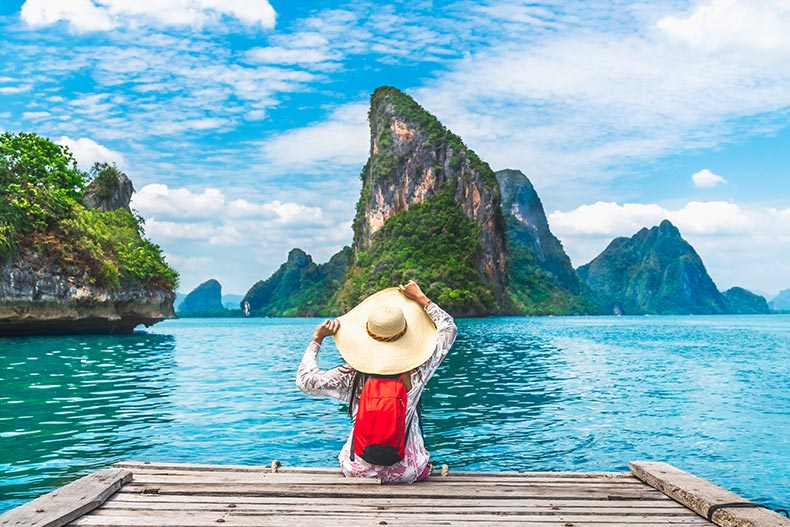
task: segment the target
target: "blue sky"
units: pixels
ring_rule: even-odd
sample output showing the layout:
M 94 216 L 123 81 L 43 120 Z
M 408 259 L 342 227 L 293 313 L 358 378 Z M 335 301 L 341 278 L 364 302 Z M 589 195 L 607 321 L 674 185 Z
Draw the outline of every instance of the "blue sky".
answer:
M 180 290 L 187 291 L 209 278 L 219 279 L 225 293 L 241 293 L 276 270 L 292 247 L 301 247 L 321 263 L 353 238 L 350 227 L 369 144 L 366 116 L 369 94 L 379 85 L 393 85 L 407 92 L 454 131 L 494 169 L 519 168 L 531 178 L 541 196 L 552 228 L 577 267 L 595 257 L 614 236 L 626 236 L 669 217 L 698 251 L 720 289 L 738 285 L 771 295 L 790 286 L 790 26 L 790 4 L 783 0 L 621 1 L 410 1 L 378 2 L 226 0 L 6 0 L 0 4 L 0 130 L 36 132 L 68 146 L 85 168 L 95 161 L 116 162 L 135 182 L 133 206 L 146 220 L 146 230 L 182 276 Z

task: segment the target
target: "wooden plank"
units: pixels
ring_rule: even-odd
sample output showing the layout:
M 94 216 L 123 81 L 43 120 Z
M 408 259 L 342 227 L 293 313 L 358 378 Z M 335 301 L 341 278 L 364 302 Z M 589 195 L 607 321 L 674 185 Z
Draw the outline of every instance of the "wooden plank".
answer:
M 114 463 L 113 468 L 122 468 L 134 471 L 143 470 L 195 471 L 220 471 L 257 472 L 265 472 L 272 473 L 271 466 L 237 465 L 226 465 L 206 464 L 145 462 L 141 461 L 126 461 Z M 282 466 L 277 469 L 278 473 L 336 474 L 340 473 L 339 468 L 301 467 L 286 467 Z
M 597 499 L 522 499 L 518 498 L 502 499 L 483 499 L 475 500 L 448 498 L 439 499 L 426 495 L 419 498 L 412 498 L 407 501 L 413 506 L 430 507 L 434 508 L 463 507 L 576 507 L 595 508 L 616 507 L 620 509 L 641 508 L 682 511 L 697 514 L 660 493 L 661 500 L 619 500 Z M 248 505 L 286 506 L 325 505 L 339 504 L 339 499 L 311 497 L 308 501 L 303 497 L 269 496 L 240 496 L 232 500 L 224 496 L 201 496 L 200 503 L 225 507 L 231 503 L 240 507 Z M 115 504 L 139 504 L 143 506 L 161 504 L 191 504 L 196 502 L 194 496 L 182 495 L 168 495 L 129 493 L 118 493 L 106 502 L 104 506 Z M 355 498 L 352 503 L 358 506 L 375 507 L 404 507 L 404 499 L 382 496 L 374 498 Z M 342 502 L 349 503 L 349 499 Z
M 313 497 L 324 496 L 347 497 L 374 497 L 383 495 L 408 498 L 423 496 L 429 494 L 436 497 L 449 497 L 475 499 L 489 497 L 506 499 L 510 497 L 597 497 L 607 499 L 656 499 L 663 494 L 649 487 L 624 489 L 608 487 L 593 488 L 576 485 L 560 487 L 535 485 L 531 486 L 520 486 L 506 485 L 491 487 L 476 487 L 471 485 L 459 487 L 423 482 L 417 485 L 333 485 L 329 486 L 301 485 L 221 484 L 145 485 L 132 482 L 124 487 L 123 492 L 155 493 L 160 494 L 212 495 L 231 496 L 235 495 L 284 496 L 300 496 Z
M 19 526 L 42 527 L 60 527 L 90 511 L 98 507 L 109 497 L 125 484 L 131 480 L 132 475 L 130 471 L 121 469 L 108 469 L 90 474 L 36 499 L 0 515 L 0 526 L 6 527 Z
M 362 505 L 339 500 L 335 503 L 269 504 L 206 503 L 202 502 L 189 503 L 147 502 L 106 502 L 102 506 L 102 512 L 121 511 L 128 513 L 132 511 L 203 511 L 226 512 L 232 509 L 236 514 L 257 513 L 266 513 L 287 514 L 292 512 L 317 514 L 355 512 L 363 513 L 368 512 L 389 511 L 401 514 L 426 515 L 439 515 L 447 513 L 480 514 L 490 514 L 494 512 L 501 514 L 544 515 L 561 514 L 588 515 L 655 516 L 663 518 L 683 516 L 698 517 L 694 512 L 684 507 L 663 508 L 637 507 L 622 508 L 613 506 L 609 507 L 539 506 L 535 504 L 508 505 L 498 505 L 494 507 L 485 507 L 478 504 L 458 506 L 396 505 L 384 506 Z
M 205 464 L 145 462 L 139 461 L 126 461 L 113 464 L 114 468 L 126 468 L 135 472 L 148 471 L 171 473 L 176 471 L 231 472 L 258 472 L 271 473 L 271 467 L 263 465 L 259 466 L 249 465 L 227 465 Z M 629 472 L 547 472 L 511 471 L 491 472 L 457 471 L 451 469 L 448 477 L 492 477 L 496 478 L 513 476 L 524 477 L 573 478 L 618 478 L 633 479 L 633 475 Z M 280 466 L 276 472 L 281 473 L 308 474 L 340 474 L 339 468 L 308 467 L 296 467 Z M 437 473 L 440 467 L 436 466 Z
M 381 484 L 379 478 L 347 478 L 341 475 L 286 474 L 231 472 L 206 472 L 158 474 L 134 472 L 134 482 L 140 484 L 172 484 L 195 483 L 205 484 L 244 483 L 269 484 L 360 485 Z M 554 479 L 514 478 L 502 479 L 490 478 L 486 479 L 437 477 L 428 479 L 426 483 L 456 486 L 473 485 L 478 487 L 507 485 L 518 486 L 530 486 L 534 485 L 564 487 L 571 485 L 584 485 L 597 488 L 604 487 L 620 488 L 645 487 L 644 483 L 634 477 L 633 480 L 585 479 L 573 480 L 568 478 Z
M 277 473 L 222 471 L 160 471 L 134 470 L 134 476 L 136 481 L 166 481 L 171 478 L 177 477 L 208 481 L 215 480 L 228 480 L 243 481 L 273 479 L 279 481 L 312 482 L 321 483 L 346 481 L 353 483 L 376 478 L 345 478 L 341 473 L 323 474 L 301 473 Z M 516 483 L 527 482 L 554 484 L 570 484 L 575 483 L 589 485 L 603 484 L 614 485 L 629 485 L 644 486 L 643 482 L 632 476 L 628 478 L 592 477 L 585 477 L 573 478 L 567 477 L 555 478 L 542 476 L 534 477 L 528 474 L 518 476 L 498 477 L 481 476 L 477 477 L 467 476 L 450 476 L 444 477 L 437 475 L 429 477 L 428 481 L 452 484 L 463 483 L 486 484 Z
M 748 503 L 745 499 L 704 479 L 665 463 L 657 462 L 632 462 L 628 464 L 635 476 L 706 518 L 710 508 L 715 505 L 733 503 Z M 724 507 L 715 509 L 712 515 L 713 522 L 723 527 L 790 527 L 790 521 L 777 513 L 761 507 L 746 508 Z
M 220 523 L 230 526 L 258 526 L 274 523 L 280 525 L 347 525 L 353 522 L 365 521 L 369 525 L 385 525 L 395 522 L 410 525 L 421 525 L 432 519 L 445 525 L 454 525 L 458 522 L 463 522 L 489 525 L 506 523 L 526 525 L 571 524 L 575 525 L 604 523 L 628 526 L 648 524 L 666 524 L 670 521 L 676 525 L 705 525 L 707 522 L 697 516 L 672 518 L 671 520 L 637 516 L 627 517 L 616 515 L 586 516 L 561 514 L 551 515 L 514 515 L 490 513 L 477 515 L 457 514 L 443 514 L 432 517 L 423 517 L 393 512 L 371 513 L 327 514 L 315 515 L 308 513 L 286 515 L 265 513 L 261 514 L 239 514 L 235 512 L 217 513 L 209 511 L 165 511 L 143 512 L 135 511 L 129 514 L 110 513 L 99 510 L 74 522 L 73 525 L 98 525 L 175 526 L 214 525 Z
M 229 473 L 201 472 L 190 474 L 152 474 L 135 472 L 133 478 L 134 484 L 161 485 L 196 484 L 248 484 L 271 485 L 381 485 L 381 480 L 377 478 L 346 478 L 341 475 L 326 476 L 306 474 Z

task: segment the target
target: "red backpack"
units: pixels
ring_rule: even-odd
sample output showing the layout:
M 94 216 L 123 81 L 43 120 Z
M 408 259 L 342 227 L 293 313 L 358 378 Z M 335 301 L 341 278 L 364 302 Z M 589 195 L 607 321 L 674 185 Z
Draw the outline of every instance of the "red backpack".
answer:
M 350 458 L 353 462 L 356 454 L 370 464 L 389 466 L 400 461 L 404 458 L 407 429 L 406 415 L 407 411 L 407 392 L 399 374 L 396 378 L 390 377 L 371 377 L 364 385 L 359 401 L 352 439 Z

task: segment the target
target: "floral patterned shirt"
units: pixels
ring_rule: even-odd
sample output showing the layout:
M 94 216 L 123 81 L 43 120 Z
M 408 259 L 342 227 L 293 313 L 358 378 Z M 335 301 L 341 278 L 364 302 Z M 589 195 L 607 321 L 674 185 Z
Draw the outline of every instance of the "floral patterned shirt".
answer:
M 421 431 L 415 415 L 422 391 L 448 352 L 457 335 L 457 328 L 451 316 L 432 302 L 425 309 L 437 328 L 438 335 L 436 348 L 430 358 L 420 366 L 410 372 L 411 387 L 407 395 L 407 423 L 411 423 L 408 429 L 404 460 L 390 466 L 370 465 L 358 456 L 352 461 L 350 457 L 350 452 L 353 430 L 338 456 L 341 470 L 347 477 L 378 477 L 384 482 L 396 482 L 411 483 L 417 480 L 427 469 L 430 457 L 425 447 Z M 331 397 L 347 403 L 351 401 L 354 376 L 357 372 L 346 363 L 329 370 L 320 370 L 318 366 L 318 353 L 321 346 L 313 341 L 308 345 L 296 375 L 296 386 L 307 395 Z M 364 382 L 360 382 L 357 391 L 361 393 Z M 352 419 L 356 418 L 356 408 Z M 360 397 L 357 392 L 355 401 Z

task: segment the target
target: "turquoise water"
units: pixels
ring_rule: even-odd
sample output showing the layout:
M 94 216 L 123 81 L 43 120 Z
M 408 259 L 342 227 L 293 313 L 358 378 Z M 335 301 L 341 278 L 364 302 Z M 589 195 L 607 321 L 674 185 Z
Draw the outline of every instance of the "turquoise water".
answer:
M 427 443 L 435 461 L 459 469 L 494 470 L 627 470 L 628 460 L 661 460 L 703 476 L 752 500 L 777 508 L 790 506 L 790 315 L 727 317 L 511 318 L 459 320 L 460 336 L 424 395 L 424 423 Z M 133 335 L 0 339 L 0 512 L 88 473 L 122 460 L 270 465 L 273 458 L 292 466 L 332 466 L 350 426 L 342 408 L 332 400 L 308 398 L 294 387 L 294 373 L 318 319 L 185 319 L 165 322 Z M 340 360 L 329 339 L 321 356 L 322 367 L 330 367 Z

